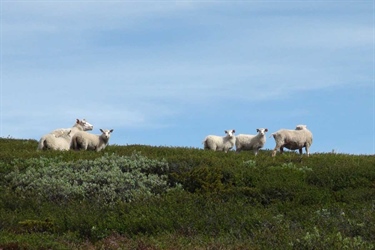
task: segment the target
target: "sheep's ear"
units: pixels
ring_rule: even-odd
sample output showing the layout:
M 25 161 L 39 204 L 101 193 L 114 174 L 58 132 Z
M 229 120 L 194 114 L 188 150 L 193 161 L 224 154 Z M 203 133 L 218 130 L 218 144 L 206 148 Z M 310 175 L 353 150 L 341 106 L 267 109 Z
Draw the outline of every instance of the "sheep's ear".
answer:
M 111 129 L 110 132 L 111 133 L 115 130 L 113 129 Z
M 261 130 L 257 129 L 255 130 L 258 132 Z
M 266 127 L 265 132 L 268 132 L 268 129 Z
M 233 128 L 232 132 L 235 133 L 235 130 Z
M 72 134 L 71 133 L 71 130 L 69 130 L 68 135 Z
M 226 130 L 223 131 L 227 134 L 229 132 Z
M 101 129 L 99 130 L 103 133 L 105 132 Z
M 77 124 L 81 122 L 80 121 L 77 117 L 76 122 Z

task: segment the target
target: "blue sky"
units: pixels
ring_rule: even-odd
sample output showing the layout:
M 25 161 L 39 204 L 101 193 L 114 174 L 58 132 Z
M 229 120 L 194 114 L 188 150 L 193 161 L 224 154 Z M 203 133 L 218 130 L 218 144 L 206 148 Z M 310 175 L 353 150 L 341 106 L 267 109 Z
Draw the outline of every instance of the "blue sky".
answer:
M 94 125 L 93 133 L 100 134 L 99 129 L 115 129 L 109 143 L 118 145 L 137 144 L 202 148 L 203 137 L 210 134 L 224 135 L 224 130 L 235 129 L 236 133 L 255 134 L 257 128 L 269 128 L 265 149 L 273 149 L 275 142 L 269 135 L 282 128 L 294 129 L 297 124 L 306 124 L 314 135 L 311 153 L 336 151 L 340 153 L 359 154 L 375 154 L 374 7 L 373 1 L 192 1 L 33 1 L 1 0 L 1 106 L 0 137 L 35 139 L 54 129 L 71 127 L 77 118 L 85 118 Z

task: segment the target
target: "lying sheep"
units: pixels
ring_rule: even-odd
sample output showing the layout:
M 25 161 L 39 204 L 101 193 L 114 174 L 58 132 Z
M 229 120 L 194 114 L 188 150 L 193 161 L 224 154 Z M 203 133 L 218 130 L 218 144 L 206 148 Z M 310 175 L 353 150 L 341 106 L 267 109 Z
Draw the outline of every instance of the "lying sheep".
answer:
M 63 131 L 65 132 L 61 132 L 60 136 L 57 137 L 53 134 L 47 134 L 43 136 L 40 140 L 38 144 L 38 150 L 45 150 L 49 149 L 54 150 L 68 150 L 70 149 L 71 135 L 71 130 L 67 131 L 69 132 Z
M 74 124 L 72 128 L 68 129 L 57 129 L 41 137 L 39 141 L 38 148 L 36 149 L 40 150 L 45 149 L 58 150 L 66 150 L 65 146 L 63 141 L 68 140 L 68 150 L 70 146 L 70 141 L 74 134 L 80 131 L 90 130 L 94 127 L 89 123 L 84 120 L 85 119 L 81 120 L 77 119 L 75 124 Z M 59 149 L 62 148 L 54 145 L 60 145 L 60 144 L 64 145 L 63 149 Z M 63 139 L 59 138 L 62 137 Z M 50 145 L 52 146 L 47 146 Z
M 107 145 L 109 141 L 111 133 L 113 132 L 113 129 L 109 130 L 105 130 L 101 129 L 99 130 L 103 133 L 100 135 L 96 135 L 88 133 L 89 132 L 81 131 L 77 132 L 72 138 L 70 146 L 71 149 L 80 150 L 80 149 L 87 150 L 94 150 L 98 152 L 99 151 L 103 150 Z
M 227 153 L 235 144 L 236 138 L 234 134 L 236 130 L 225 130 L 226 136 L 222 136 L 210 135 L 205 138 L 203 142 L 204 146 L 204 149 L 209 149 L 215 151 L 223 151 Z
M 288 148 L 286 149 L 294 150 L 298 149 L 300 154 L 302 154 L 302 148 L 305 147 L 306 153 L 308 157 L 309 155 L 309 149 L 311 145 L 313 140 L 313 136 L 311 132 L 308 130 L 306 125 L 297 125 L 295 130 L 291 130 L 283 129 L 276 132 L 269 137 L 273 136 L 275 140 L 276 144 L 272 154 L 273 158 L 276 154 L 278 149 L 280 149 L 280 153 L 283 153 L 283 147 Z
M 257 155 L 260 148 L 264 146 L 266 142 L 266 138 L 265 133 L 269 131 L 268 130 L 267 128 L 258 128 L 256 131 L 259 133 L 256 135 L 240 134 L 236 136 L 236 143 L 235 141 L 236 148 L 236 152 L 240 152 L 243 150 L 254 150 L 255 155 Z
M 67 132 L 71 130 L 71 136 L 73 136 L 76 132 L 81 131 L 89 131 L 93 129 L 93 125 L 88 122 L 84 119 L 80 120 L 81 119 L 76 119 L 76 123 L 74 124 L 72 128 L 64 128 L 56 129 L 50 132 L 50 133 L 56 135 L 54 136 L 58 137 Z

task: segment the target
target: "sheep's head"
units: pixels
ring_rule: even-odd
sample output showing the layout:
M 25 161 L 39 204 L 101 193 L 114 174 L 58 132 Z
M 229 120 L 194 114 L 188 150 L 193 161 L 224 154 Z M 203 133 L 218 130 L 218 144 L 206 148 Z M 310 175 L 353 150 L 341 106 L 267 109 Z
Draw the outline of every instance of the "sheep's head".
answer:
M 225 132 L 229 137 L 233 137 L 235 132 L 235 130 L 225 130 Z
M 256 130 L 258 133 L 258 134 L 262 135 L 266 135 L 264 134 L 269 131 L 268 130 L 267 128 L 260 128 Z
M 113 129 L 110 130 L 104 129 L 105 130 L 101 129 L 100 130 L 102 133 L 101 137 L 107 140 L 109 139 L 111 134 L 113 131 Z
M 296 130 L 302 130 L 307 128 L 307 125 L 297 125 L 295 129 Z
M 81 125 L 83 129 L 83 131 L 88 131 L 93 129 L 93 125 L 86 121 L 85 119 L 81 120 L 77 119 L 77 123 Z

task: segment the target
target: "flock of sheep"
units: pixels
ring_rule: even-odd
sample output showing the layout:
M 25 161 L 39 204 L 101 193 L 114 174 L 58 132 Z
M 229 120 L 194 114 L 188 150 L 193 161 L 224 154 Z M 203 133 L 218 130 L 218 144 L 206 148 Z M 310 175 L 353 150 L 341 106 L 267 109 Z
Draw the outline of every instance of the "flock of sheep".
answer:
M 64 129 L 57 129 L 41 137 L 38 146 L 38 150 L 43 150 L 47 149 L 56 150 L 90 150 L 101 151 L 107 146 L 113 129 L 109 130 L 105 129 L 99 129 L 103 133 L 97 136 L 86 131 L 93 130 L 93 126 L 84 119 L 77 119 L 76 122 L 72 128 Z M 267 128 L 259 128 L 256 135 L 242 134 L 235 136 L 235 130 L 225 130 L 226 136 L 209 135 L 203 140 L 204 149 L 227 152 L 235 146 L 238 153 L 244 150 L 253 150 L 256 156 L 260 148 L 265 145 Z M 295 150 L 298 149 L 300 154 L 302 154 L 302 149 L 305 148 L 307 156 L 309 156 L 309 149 L 312 143 L 313 137 L 311 131 L 308 130 L 306 125 L 297 125 L 294 130 L 282 129 L 272 134 L 275 140 L 276 144 L 272 154 L 273 158 L 279 149 L 282 154 L 284 147 L 291 150 Z
M 97 135 L 86 132 L 92 130 L 93 126 L 84 119 L 77 119 L 73 127 L 68 129 L 64 128 L 62 129 L 57 129 L 41 137 L 38 146 L 38 150 L 44 150 L 48 149 L 55 150 L 67 150 L 71 149 L 76 150 L 91 150 L 100 151 L 104 149 L 108 144 L 110 136 L 114 129 L 109 130 L 105 129 L 99 129 L 102 133 L 101 135 Z
M 236 151 L 240 152 L 244 150 L 253 150 L 257 156 L 258 151 L 265 145 L 266 141 L 266 137 L 265 133 L 268 132 L 268 128 L 258 128 L 256 135 L 241 134 L 234 136 L 235 130 L 225 130 L 226 135 L 224 136 L 210 135 L 205 138 L 203 142 L 204 146 L 204 149 L 208 149 L 216 151 L 222 151 L 227 152 L 235 146 L 236 146 Z M 272 154 L 273 158 L 279 149 L 282 154 L 284 147 L 288 149 L 294 150 L 298 149 L 300 154 L 302 154 L 302 149 L 305 148 L 307 156 L 309 156 L 309 149 L 312 143 L 313 137 L 311 131 L 308 130 L 306 125 L 297 125 L 294 130 L 282 129 L 272 134 L 270 137 L 273 136 L 275 140 L 276 144 Z

